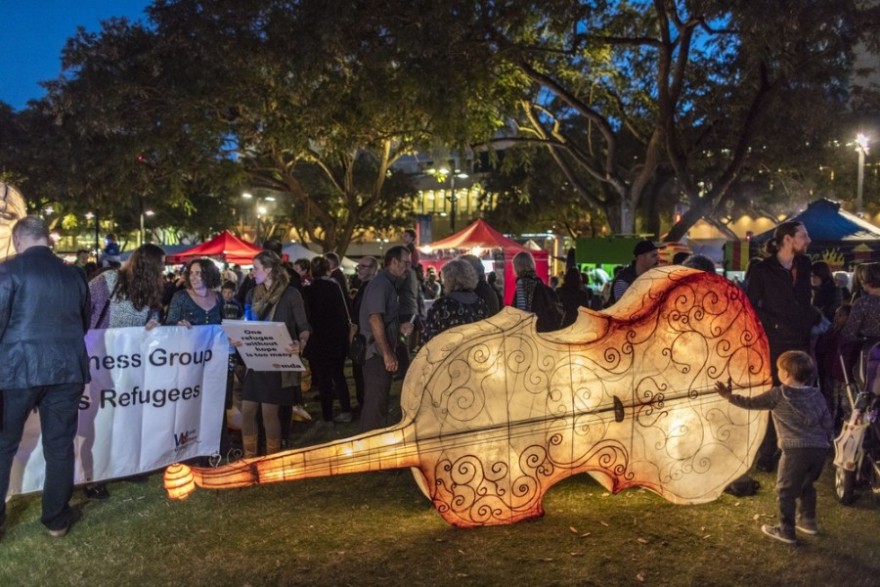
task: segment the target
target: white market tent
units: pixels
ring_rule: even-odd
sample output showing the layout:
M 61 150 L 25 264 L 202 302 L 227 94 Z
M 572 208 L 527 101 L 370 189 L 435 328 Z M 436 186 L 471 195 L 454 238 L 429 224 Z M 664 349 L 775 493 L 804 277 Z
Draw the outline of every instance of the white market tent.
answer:
M 290 242 L 282 247 L 282 253 L 286 255 L 291 262 L 302 258 L 311 259 L 319 255 L 320 253 L 315 252 L 300 243 Z M 341 265 L 345 273 L 353 273 L 357 267 L 357 262 L 347 257 L 341 258 Z

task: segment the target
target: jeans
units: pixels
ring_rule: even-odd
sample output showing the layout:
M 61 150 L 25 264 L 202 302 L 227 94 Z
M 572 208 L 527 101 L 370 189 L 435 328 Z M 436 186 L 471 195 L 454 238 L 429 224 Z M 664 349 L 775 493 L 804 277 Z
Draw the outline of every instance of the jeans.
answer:
M 77 430 L 79 401 L 84 389 L 83 383 L 54 385 L 25 389 L 9 389 L 1 391 L 3 406 L 2 429 L 0 433 L 0 496 L 5 497 L 8 490 L 13 460 L 21 441 L 25 421 L 33 408 L 38 407 L 42 433 L 42 446 L 46 465 L 42 499 L 42 514 L 41 521 L 49 530 L 59 530 L 67 527 L 71 521 L 71 511 L 69 503 L 73 490 L 75 459 L 74 442 Z M 0 504 L 0 525 L 5 521 L 5 498 Z
M 366 360 L 362 367 L 364 380 L 364 401 L 361 412 L 360 421 L 360 432 L 365 432 L 387 426 L 388 406 L 393 374 L 386 370 L 383 356 L 379 352 Z

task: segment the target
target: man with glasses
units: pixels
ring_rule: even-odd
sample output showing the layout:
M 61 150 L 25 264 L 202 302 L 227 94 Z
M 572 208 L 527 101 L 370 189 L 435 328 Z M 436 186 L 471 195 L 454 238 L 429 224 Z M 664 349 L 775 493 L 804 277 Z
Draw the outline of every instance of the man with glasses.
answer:
M 360 431 L 364 432 L 387 426 L 388 402 L 393 376 L 399 367 L 395 349 L 400 333 L 407 337 L 412 331 L 412 323 L 400 324 L 398 291 L 396 286 L 410 269 L 411 255 L 404 246 L 394 246 L 387 251 L 384 258 L 384 267 L 365 287 L 358 312 L 360 332 L 366 337 L 366 352 L 363 366 L 364 390 L 364 402 L 362 406 Z

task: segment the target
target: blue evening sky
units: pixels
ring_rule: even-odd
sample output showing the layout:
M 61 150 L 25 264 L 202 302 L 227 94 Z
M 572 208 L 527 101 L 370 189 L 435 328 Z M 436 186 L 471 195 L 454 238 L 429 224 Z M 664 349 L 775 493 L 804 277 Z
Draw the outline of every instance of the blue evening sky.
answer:
M 55 79 L 61 72 L 61 51 L 67 40 L 75 34 L 78 26 L 83 26 L 89 31 L 100 30 L 100 22 L 112 17 L 126 17 L 132 20 L 141 20 L 144 8 L 151 4 L 150 0 L 0 0 L 0 100 L 9 104 L 16 110 L 24 108 L 28 100 L 42 98 L 46 92 L 37 82 Z

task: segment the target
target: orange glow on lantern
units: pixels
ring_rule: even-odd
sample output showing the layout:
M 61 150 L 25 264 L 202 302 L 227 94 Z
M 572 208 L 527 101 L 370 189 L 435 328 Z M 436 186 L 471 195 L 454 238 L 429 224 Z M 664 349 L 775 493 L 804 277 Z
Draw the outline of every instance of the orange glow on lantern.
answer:
M 194 491 L 196 487 L 192 470 L 187 465 L 179 464 L 173 464 L 167 468 L 163 476 L 164 486 L 170 499 L 177 500 L 181 500 L 185 499 Z

